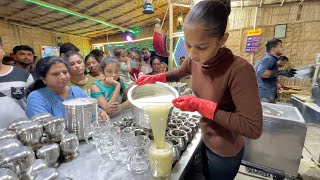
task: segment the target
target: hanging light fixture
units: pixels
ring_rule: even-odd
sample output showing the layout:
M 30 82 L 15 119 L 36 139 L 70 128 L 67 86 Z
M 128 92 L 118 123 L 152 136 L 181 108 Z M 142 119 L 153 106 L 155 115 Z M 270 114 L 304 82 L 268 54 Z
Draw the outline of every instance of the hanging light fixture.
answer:
M 146 14 L 153 14 L 154 12 L 152 5 L 153 0 L 144 0 L 144 8 L 143 13 Z

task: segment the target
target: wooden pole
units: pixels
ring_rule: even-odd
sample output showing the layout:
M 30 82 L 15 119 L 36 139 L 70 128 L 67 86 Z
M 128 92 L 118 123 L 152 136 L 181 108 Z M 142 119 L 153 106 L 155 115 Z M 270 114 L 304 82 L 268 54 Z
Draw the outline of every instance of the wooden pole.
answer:
M 255 9 L 254 27 L 254 29 L 256 29 L 257 23 L 258 8 L 257 6 Z M 255 53 L 251 53 L 250 61 L 253 66 L 254 63 L 254 57 Z
M 172 65 L 174 65 L 173 58 L 173 4 L 171 0 L 169 0 L 169 58 L 168 62 L 169 70 L 172 70 L 174 66 Z

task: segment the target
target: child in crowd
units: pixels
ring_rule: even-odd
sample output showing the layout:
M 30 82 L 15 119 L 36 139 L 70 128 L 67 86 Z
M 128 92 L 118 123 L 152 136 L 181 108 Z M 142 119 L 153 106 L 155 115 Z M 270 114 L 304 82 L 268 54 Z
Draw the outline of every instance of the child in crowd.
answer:
M 163 73 L 167 72 L 167 67 L 168 67 L 166 63 L 165 62 L 161 62 L 161 72 Z
M 85 64 L 87 69 L 88 67 L 89 72 L 88 74 L 93 77 L 97 79 L 102 79 L 103 77 L 103 76 L 99 69 L 99 62 L 100 62 L 98 57 L 97 56 L 93 54 L 90 54 L 85 57 Z
M 90 96 L 90 89 L 96 78 L 93 77 L 89 75 L 85 75 L 85 64 L 82 56 L 77 52 L 73 51 L 70 51 L 66 53 L 64 57 L 67 62 L 69 66 L 69 71 L 70 75 L 69 86 L 77 86 L 79 87 L 86 92 L 87 95 Z
M 143 75 L 143 73 L 141 69 L 142 69 L 142 65 L 141 60 L 142 62 L 142 56 L 141 51 L 140 51 L 136 49 L 132 49 L 132 50 L 128 52 L 129 58 L 130 56 L 132 63 L 133 61 L 132 68 L 132 72 L 131 70 L 130 74 L 133 78 L 135 82 L 139 77 L 141 75 Z
M 128 52 L 123 48 L 118 48 L 114 50 L 114 54 L 118 61 L 120 66 L 120 77 L 123 77 L 125 81 L 129 86 L 133 84 L 134 84 L 133 78 L 131 77 L 130 72 L 132 71 L 131 66 L 131 60 L 128 56 Z
M 128 90 L 128 84 L 120 80 L 120 66 L 117 60 L 113 58 L 107 57 L 109 58 L 104 58 L 101 62 L 99 66 L 100 71 L 101 71 L 105 78 L 102 80 L 96 80 L 92 86 L 91 89 L 91 97 L 96 98 L 100 107 L 110 114 L 117 112 L 118 112 L 123 109 L 124 109 L 130 105 L 129 101 L 125 101 L 123 104 L 122 101 L 123 94 L 126 94 Z

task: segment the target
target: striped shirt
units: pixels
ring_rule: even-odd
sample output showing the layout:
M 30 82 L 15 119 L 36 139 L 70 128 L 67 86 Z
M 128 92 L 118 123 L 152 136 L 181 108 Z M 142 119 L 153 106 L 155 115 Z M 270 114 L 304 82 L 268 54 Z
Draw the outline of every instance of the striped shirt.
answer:
M 7 73 L 3 74 L 0 75 L 0 92 L 8 97 L 12 98 L 12 100 L 18 104 L 21 108 L 25 110 L 26 106 L 26 91 L 29 86 L 34 82 L 34 80 L 31 74 L 24 70 L 20 68 L 16 67 L 11 67 L 11 68 Z M 0 108 L 4 108 L 6 106 L 0 106 Z
M 22 118 L 27 118 L 25 113 L 26 101 L 25 94 L 26 96 L 26 88 L 33 83 L 33 79 L 31 75 L 26 71 L 20 68 L 11 66 L 10 70 L 5 73 L 0 75 L 0 115 L 1 113 L 0 120 L 0 128 L 7 128 L 8 124 L 17 119 Z

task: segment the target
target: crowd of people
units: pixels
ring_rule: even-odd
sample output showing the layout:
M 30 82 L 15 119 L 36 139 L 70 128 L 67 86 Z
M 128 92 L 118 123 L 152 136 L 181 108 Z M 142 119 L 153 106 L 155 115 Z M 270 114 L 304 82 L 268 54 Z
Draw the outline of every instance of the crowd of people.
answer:
M 14 47 L 12 57 L 4 56 L 3 45 L 0 36 L 0 105 L 7 108 L 0 108 L 0 128 L 6 128 L 8 124 L 14 120 L 21 118 L 31 118 L 40 113 L 50 113 L 55 116 L 64 117 L 64 110 L 62 102 L 70 99 L 88 97 L 96 98 L 99 106 L 99 119 L 106 120 L 112 115 L 130 106 L 126 96 L 128 89 L 134 85 L 136 80 L 142 75 L 163 73 L 167 71 L 167 65 L 158 57 L 152 57 L 150 52 L 146 47 L 141 50 L 133 49 L 129 51 L 122 47 L 116 48 L 113 53 L 114 57 L 106 57 L 103 51 L 98 49 L 92 50 L 88 55 L 84 57 L 79 53 L 79 49 L 73 43 L 65 43 L 60 46 L 60 57 L 51 56 L 43 58 L 35 63 L 34 50 L 30 46 L 22 45 Z

